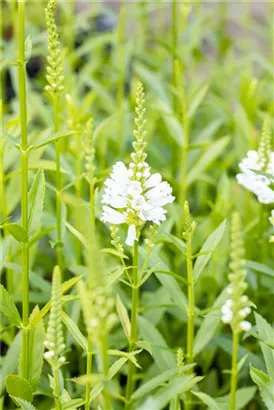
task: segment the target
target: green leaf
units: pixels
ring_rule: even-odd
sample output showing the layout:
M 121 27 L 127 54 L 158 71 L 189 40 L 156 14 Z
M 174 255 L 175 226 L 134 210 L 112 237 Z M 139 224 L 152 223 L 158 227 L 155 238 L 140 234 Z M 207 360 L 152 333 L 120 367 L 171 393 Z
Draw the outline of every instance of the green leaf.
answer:
M 202 392 L 198 392 L 192 391 L 191 393 L 195 395 L 197 397 L 205 404 L 208 406 L 208 409 L 213 410 L 222 410 L 224 409 L 220 408 L 220 405 L 215 399 L 208 395 Z
M 6 388 L 9 395 L 12 396 L 18 397 L 28 402 L 32 402 L 33 394 L 32 389 L 30 384 L 27 380 L 22 377 L 18 375 L 11 374 L 6 377 Z
M 108 373 L 108 379 L 111 380 L 118 372 L 122 367 L 128 360 L 127 358 L 123 357 L 113 363 L 113 365 L 109 368 Z
M 194 354 L 196 355 L 201 352 L 204 348 L 214 336 L 220 322 L 221 313 L 220 311 L 221 307 L 225 302 L 228 296 L 226 288 L 219 296 L 216 300 L 212 307 L 217 309 L 207 315 L 200 326 L 195 337 L 194 346 Z
M 43 169 L 39 169 L 36 175 L 28 195 L 28 213 L 29 217 L 28 224 L 29 235 L 36 233 L 37 229 L 42 217 L 43 208 L 45 192 L 45 179 Z
M 209 84 L 207 83 L 202 86 L 200 86 L 195 94 L 189 104 L 188 112 L 188 116 L 189 118 L 193 117 L 199 106 L 200 106 L 204 99 L 207 93 L 209 88 Z
M 135 355 L 136 355 L 142 351 L 142 349 L 130 352 L 126 352 L 118 350 L 113 349 L 109 349 L 108 352 L 109 355 L 116 356 L 120 356 L 125 358 L 132 362 L 136 367 L 141 368 L 141 367 L 138 363 L 136 357 L 135 359 Z
M 273 278 L 274 276 L 274 270 L 269 267 L 265 265 L 254 261 L 248 260 L 246 262 L 246 268 L 249 269 L 253 270 L 257 272 L 262 273 Z
M 74 131 L 64 131 L 56 134 L 54 137 L 46 139 L 37 145 L 32 146 L 31 149 L 31 150 L 35 150 L 42 147 L 52 143 L 58 142 L 61 139 L 67 138 L 71 136 L 76 134 L 76 132 Z
M 30 329 L 29 334 L 29 359 L 28 368 L 29 372 L 28 379 L 34 391 L 37 386 L 39 382 L 42 370 L 43 364 L 44 345 L 43 343 L 45 339 L 45 331 L 42 319 L 36 326 Z M 40 311 L 38 306 L 36 306 L 30 316 L 30 320 Z
M 149 397 L 142 405 L 137 407 L 137 410 L 161 410 L 165 408 L 175 395 L 181 394 L 187 391 L 193 387 L 198 382 L 204 378 L 202 377 L 194 377 L 194 375 L 184 375 L 172 380 L 170 384 L 166 387 L 160 389 L 153 397 Z
M 31 37 L 32 36 L 28 35 L 25 41 L 25 62 L 27 63 L 29 60 L 31 56 L 32 50 L 32 44 Z
M 41 310 L 39 313 L 35 314 L 33 318 L 30 321 L 29 326 L 32 327 L 36 325 L 47 313 L 49 310 L 51 306 L 51 301 L 49 301 Z M 62 295 L 65 293 L 79 281 L 84 275 L 74 277 L 63 283 L 61 289 Z
M 236 406 L 235 410 L 242 410 L 251 400 L 254 396 L 256 392 L 257 388 L 253 386 L 249 387 L 238 389 L 236 393 Z M 216 401 L 219 405 L 220 410 L 222 409 L 227 410 L 229 410 L 230 395 L 227 395 L 216 399 Z
M 16 223 L 7 223 L 9 224 L 4 224 L 3 227 L 7 229 L 12 236 L 19 242 L 27 243 L 28 241 L 28 235 L 26 230 L 20 225 Z
M 75 228 L 70 224 L 64 220 L 65 224 L 71 233 L 86 247 L 87 247 L 87 241 L 82 233 L 81 233 Z
M 176 354 L 172 353 L 163 337 L 156 327 L 149 321 L 143 317 L 139 317 L 138 320 L 140 331 L 141 336 L 144 340 L 150 344 L 152 352 L 152 356 L 154 359 L 160 371 L 163 372 L 168 369 L 176 367 L 176 360 L 175 355 Z
M 272 340 L 273 342 L 274 336 L 274 331 L 270 325 L 262 316 L 255 312 L 255 316 L 257 327 L 258 332 L 261 339 L 266 340 Z M 266 366 L 268 373 L 271 379 L 274 379 L 274 350 L 265 344 L 261 342 L 260 341 L 261 350 L 262 350 Z
M 21 345 L 22 335 L 21 331 L 19 331 L 15 337 L 12 343 L 9 347 L 8 350 L 3 358 L 1 365 L 0 378 L 0 394 L 2 395 L 3 392 L 5 387 L 5 379 L 8 375 L 13 373 L 16 369 L 18 364 L 18 359 Z
M 84 406 L 85 402 L 83 399 L 73 399 L 67 402 L 62 404 L 62 410 L 75 410 L 73 409 L 77 408 L 81 406 Z
M 21 409 L 24 410 L 37 410 L 36 407 L 35 407 L 29 402 L 18 397 L 12 396 L 13 400 L 18 403 L 19 406 L 20 404 Z
M 269 376 L 263 372 L 250 365 L 250 375 L 253 381 L 259 388 L 262 399 L 269 410 L 273 410 L 274 408 L 274 380 L 269 378 Z
M 120 298 L 118 294 L 116 300 L 116 304 L 117 312 L 119 317 L 125 334 L 128 340 L 130 339 L 131 330 L 131 326 L 130 321 L 127 310 Z
M 168 104 L 161 100 L 156 100 L 154 103 L 153 107 L 158 110 L 160 115 L 164 122 L 167 129 L 168 133 L 176 143 L 179 147 L 183 146 L 184 141 L 184 137 L 183 128 L 180 123 L 176 117 L 175 113 L 172 110 Z
M 173 369 L 168 370 L 151 379 L 147 382 L 141 385 L 141 387 L 136 390 L 132 396 L 132 400 L 136 400 L 146 395 L 161 385 L 168 380 L 172 378 L 177 374 L 178 370 L 177 368 L 173 368 Z
M 230 136 L 226 136 L 219 139 L 211 144 L 207 149 L 199 158 L 195 164 L 190 167 L 192 168 L 188 170 L 187 179 L 187 184 L 188 186 L 201 177 L 201 174 L 205 171 L 208 166 L 212 164 L 214 160 L 220 156 L 225 150 L 230 140 Z
M 4 285 L 0 284 L 0 309 L 3 314 L 7 317 L 11 325 L 14 325 L 19 328 L 21 325 L 21 320 L 20 315 L 12 299 L 7 291 L 3 286 Z
M 224 220 L 208 238 L 207 238 L 200 251 L 202 253 L 206 253 L 207 254 L 203 254 L 198 257 L 195 263 L 193 271 L 193 276 L 195 281 L 197 281 L 210 259 L 214 251 L 221 240 L 224 234 L 226 227 L 226 220 Z
M 63 311 L 62 312 L 62 319 L 69 331 L 76 341 L 82 348 L 86 353 L 88 350 L 88 343 L 85 337 L 81 332 L 73 320 Z

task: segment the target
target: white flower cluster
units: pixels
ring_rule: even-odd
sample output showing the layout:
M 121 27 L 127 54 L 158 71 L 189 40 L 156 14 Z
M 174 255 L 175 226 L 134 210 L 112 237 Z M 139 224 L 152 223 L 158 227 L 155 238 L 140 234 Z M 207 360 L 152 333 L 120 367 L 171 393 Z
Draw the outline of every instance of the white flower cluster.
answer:
M 231 324 L 233 320 L 236 316 L 240 319 L 239 324 L 239 329 L 243 331 L 248 332 L 251 328 L 252 327 L 251 323 L 245 320 L 241 320 L 243 319 L 251 313 L 251 308 L 248 306 L 246 306 L 248 302 L 248 297 L 244 295 L 243 295 L 240 300 L 240 304 L 243 306 L 236 306 L 234 301 L 232 299 L 228 299 L 222 307 L 221 310 L 221 315 L 222 313 L 221 319 L 223 323 L 227 324 Z M 230 287 L 229 290 L 231 289 Z
M 50 362 L 55 359 L 57 359 L 58 365 L 60 365 L 60 366 L 65 363 L 66 360 L 64 356 L 62 356 L 58 357 L 58 353 L 59 351 L 60 353 L 65 349 L 65 345 L 63 342 L 58 349 L 57 356 L 54 350 L 55 346 L 55 343 L 47 340 L 44 341 L 44 346 L 49 350 L 44 353 L 44 358 Z M 57 357 L 55 357 L 56 355 Z
M 238 182 L 248 190 L 252 192 L 256 195 L 259 202 L 266 204 L 274 203 L 274 190 L 270 188 L 271 183 L 270 179 L 263 175 L 257 174 L 251 170 L 262 171 L 263 169 L 263 165 L 259 157 L 259 152 L 254 150 L 249 150 L 246 157 L 240 162 L 239 167 L 242 172 L 236 176 Z M 274 174 L 274 152 L 271 152 L 269 161 L 266 172 L 272 175 Z
M 129 227 L 126 241 L 126 245 L 133 246 L 135 240 L 138 240 L 136 227 L 141 226 L 147 221 L 150 221 L 158 225 L 166 219 L 166 210 L 162 207 L 173 202 L 175 198 L 172 194 L 172 189 L 168 183 L 164 181 L 159 173 L 151 175 L 150 168 L 146 162 L 137 163 L 131 162 L 128 169 L 123 162 L 119 161 L 113 167 L 113 171 L 110 177 L 105 182 L 105 192 L 102 198 L 103 208 L 103 213 L 101 219 L 104 223 L 109 223 L 115 225 L 126 223 Z M 131 156 L 134 162 L 136 153 L 132 153 Z

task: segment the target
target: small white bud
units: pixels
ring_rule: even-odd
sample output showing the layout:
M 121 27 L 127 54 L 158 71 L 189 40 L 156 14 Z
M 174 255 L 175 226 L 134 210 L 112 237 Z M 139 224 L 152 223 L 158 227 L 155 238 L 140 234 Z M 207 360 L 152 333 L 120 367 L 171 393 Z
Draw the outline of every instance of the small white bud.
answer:
M 246 332 L 248 332 L 252 327 L 251 323 L 247 321 L 244 321 L 240 322 L 240 329 Z
M 49 359 L 53 357 L 54 356 L 54 352 L 50 350 L 51 351 L 48 351 L 44 353 L 44 357 L 45 359 Z
M 66 359 L 65 358 L 64 356 L 61 356 L 58 360 L 59 363 L 62 364 L 64 363 Z
M 245 295 L 244 294 L 241 298 L 241 302 L 246 303 L 248 302 L 248 297 Z

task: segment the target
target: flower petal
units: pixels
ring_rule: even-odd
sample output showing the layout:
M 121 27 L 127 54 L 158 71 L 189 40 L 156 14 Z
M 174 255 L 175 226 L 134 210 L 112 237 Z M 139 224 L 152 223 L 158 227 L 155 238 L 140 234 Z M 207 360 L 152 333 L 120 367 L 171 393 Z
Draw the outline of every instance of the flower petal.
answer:
M 136 233 L 136 229 L 135 225 L 130 225 L 128 229 L 127 237 L 125 242 L 128 246 L 132 246 L 134 245 L 134 241 L 137 240 Z

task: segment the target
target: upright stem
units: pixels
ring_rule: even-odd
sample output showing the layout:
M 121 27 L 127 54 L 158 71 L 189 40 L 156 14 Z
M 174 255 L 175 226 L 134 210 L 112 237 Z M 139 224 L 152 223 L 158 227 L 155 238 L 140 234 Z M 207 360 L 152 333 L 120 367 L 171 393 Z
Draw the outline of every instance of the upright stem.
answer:
M 55 144 L 56 160 L 56 212 L 57 234 L 57 245 L 56 249 L 57 257 L 57 263 L 60 269 L 61 273 L 61 282 L 63 282 L 63 269 L 62 238 L 62 207 L 61 209 L 62 201 L 62 185 L 61 166 L 60 162 L 61 154 L 61 142 L 57 140 Z M 58 107 L 59 100 L 58 95 L 55 95 L 53 101 L 54 130 L 55 134 L 57 134 L 59 130 L 59 105 Z
M 175 90 L 176 88 L 176 66 L 175 62 L 177 57 L 178 47 L 178 5 L 177 0 L 172 0 L 172 40 L 173 60 L 173 85 Z M 178 106 L 177 101 L 177 97 L 175 94 L 173 100 L 174 104 L 173 105 L 175 113 L 177 112 L 177 108 Z
M 139 302 L 138 271 L 139 256 L 138 253 L 138 241 L 135 241 L 133 251 L 133 280 L 132 297 L 131 320 L 131 329 L 129 345 L 129 350 L 131 353 L 134 349 L 134 345 L 136 341 L 137 333 L 137 317 Z M 135 387 L 135 383 L 134 379 L 135 373 L 135 367 L 133 363 L 129 361 L 128 366 L 128 372 L 126 392 L 126 401 L 127 399 L 126 409 L 131 409 L 130 404 L 130 399 Z
M 82 153 L 81 133 L 80 133 L 76 136 L 77 140 L 77 144 L 76 163 L 76 170 L 77 182 L 75 187 L 76 195 L 78 202 L 78 207 L 80 206 L 82 197 L 82 181 L 81 177 L 82 173 L 82 156 L 81 151 Z M 82 250 L 81 244 L 77 238 L 76 237 L 75 246 L 76 262 L 77 264 L 81 264 L 81 248 Z M 79 222 L 79 218 L 82 218 L 81 217 L 77 211 L 77 225 Z
M 86 374 L 87 376 L 91 376 L 92 372 L 92 341 L 91 332 L 88 332 L 88 350 L 87 355 L 86 370 Z M 90 381 L 86 384 L 85 399 L 85 410 L 89 410 L 90 408 L 90 395 L 91 387 L 91 383 Z
M 188 291 L 188 311 L 187 334 L 187 357 L 188 363 L 193 363 L 193 353 L 194 331 L 194 309 L 195 305 L 194 294 L 194 285 L 192 267 L 192 250 L 191 237 L 187 239 L 187 269 Z
M 192 363 L 194 358 L 193 348 L 194 340 L 194 310 L 195 306 L 194 289 L 193 273 L 192 252 L 192 236 L 188 235 L 186 242 L 187 248 L 187 270 L 188 292 L 188 308 L 187 331 L 187 355 L 186 353 L 188 363 Z M 187 392 L 186 397 L 186 401 L 185 406 L 186 410 L 192 410 L 192 396 L 190 392 Z
M 119 22 L 117 30 L 117 64 L 119 64 L 119 76 L 117 94 L 117 106 L 118 110 L 117 125 L 117 131 L 120 141 L 121 152 L 123 153 L 125 149 L 124 132 L 124 98 L 125 76 L 124 60 L 125 56 L 124 46 L 125 26 L 125 19 L 126 13 L 125 15 L 126 10 L 123 2 L 120 7 L 120 11 Z
M 235 410 L 236 408 L 236 400 L 237 380 L 237 370 L 238 354 L 239 334 L 238 332 L 233 331 L 233 342 L 232 359 L 231 378 L 230 399 L 230 410 Z
M 18 68 L 19 90 L 20 112 L 21 142 L 21 220 L 22 226 L 28 234 L 28 146 L 27 123 L 27 109 L 26 86 L 25 59 L 25 5 L 24 1 L 18 1 Z M 24 378 L 28 378 L 28 354 L 29 356 L 28 345 L 29 299 L 29 247 L 28 243 L 23 243 L 22 246 L 22 321 L 24 328 L 23 327 L 22 348 L 22 364 L 21 362 L 22 375 Z
M 89 187 L 90 187 L 90 211 L 91 227 L 91 231 L 93 237 L 95 234 L 95 208 L 94 191 L 94 179 L 93 175 L 92 175 Z
M 104 380 L 107 381 L 108 375 L 108 361 L 107 342 L 107 334 L 108 333 L 104 332 L 101 338 L 101 350 L 102 358 L 103 370 Z M 105 408 L 107 410 L 111 410 L 111 402 L 110 397 L 106 389 L 104 387 L 103 396 L 104 396 Z
M 55 389 L 55 409 L 58 410 L 62 410 L 62 406 L 60 400 L 61 392 L 60 394 L 60 389 L 59 372 L 59 368 L 54 368 L 53 371 L 54 371 Z

